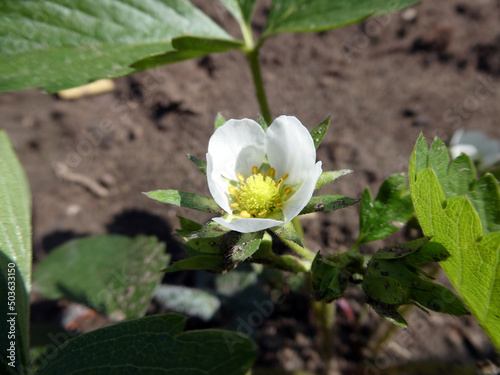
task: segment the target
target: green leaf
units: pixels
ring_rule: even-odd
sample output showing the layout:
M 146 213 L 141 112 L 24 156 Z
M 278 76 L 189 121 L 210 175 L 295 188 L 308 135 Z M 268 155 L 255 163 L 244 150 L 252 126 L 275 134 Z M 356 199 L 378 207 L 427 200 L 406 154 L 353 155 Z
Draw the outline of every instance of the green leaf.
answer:
M 325 136 L 330 124 L 330 116 L 329 116 L 322 122 L 311 131 L 310 133 L 314 143 L 315 148 L 317 149 Z
M 221 113 L 217 113 L 217 116 L 215 122 L 215 130 L 219 129 L 218 128 L 226 123 L 226 119 L 223 117 Z
M 70 241 L 56 248 L 40 262 L 34 274 L 34 281 L 36 290 L 47 298 L 58 299 L 65 299 L 85 304 L 98 311 L 108 314 L 115 320 L 136 318 L 144 315 L 155 289 L 163 277 L 160 271 L 168 262 L 169 256 L 165 254 L 165 244 L 157 242 L 155 237 L 140 236 L 133 238 L 116 235 L 101 235 L 92 237 Z
M 360 200 L 338 195 L 323 195 L 321 196 L 313 196 L 306 206 L 300 213 L 299 215 L 315 212 L 336 210 L 351 206 Z
M 484 234 L 500 231 L 500 195 L 499 186 L 494 176 L 487 174 L 480 179 L 476 181 L 476 173 L 474 165 L 471 159 L 466 155 L 461 155 L 450 163 L 448 150 L 444 144 L 440 139 L 436 138 L 433 142 L 429 151 L 424 139 L 419 138 L 418 159 L 420 163 L 416 168 L 417 172 L 428 167 L 432 168 L 445 195 L 446 199 L 462 196 L 467 196 L 473 205 L 481 220 Z
M 118 0 L 109 0 L 96 4 L 91 1 L 54 0 L 50 1 L 5 0 L 0 3 L 0 12 L 2 19 L 0 26 L 0 48 L 3 54 L 3 58 L 0 63 L 0 90 L 7 91 L 41 86 L 50 92 L 81 85 L 102 77 L 115 77 L 135 72 L 128 65 L 144 57 L 175 50 L 171 43 L 172 38 L 183 35 L 237 43 L 234 39 L 208 17 L 189 2 L 182 0 L 130 0 L 126 2 Z
M 302 238 L 296 230 L 294 224 L 290 222 L 278 228 L 272 228 L 271 230 L 279 237 L 284 240 L 292 241 L 293 242 L 302 247 L 304 246 L 303 244 L 303 240 Z
M 251 19 L 255 4 L 256 0 L 220 0 L 228 10 L 238 22 L 240 24 L 249 24 Z
M 413 207 L 410 195 L 405 192 L 406 179 L 403 174 L 395 174 L 386 179 L 381 186 L 378 195 L 373 201 L 369 190 L 367 188 L 362 195 L 360 213 L 360 233 L 354 246 L 355 248 L 364 243 L 385 238 L 402 227 L 413 215 Z
M 39 369 L 36 375 L 118 374 L 122 375 L 135 374 L 167 374 L 172 375 L 201 374 L 214 375 L 225 374 L 244 375 L 251 367 L 256 356 L 256 348 L 254 343 L 244 335 L 233 332 L 214 329 L 182 332 L 185 326 L 185 317 L 174 313 L 156 315 L 125 322 L 93 331 L 70 340 L 55 352 L 51 361 L 44 367 Z
M 480 217 L 469 200 L 465 197 L 455 197 L 447 200 L 433 168 L 427 168 L 428 152 L 425 140 L 421 135 L 411 156 L 409 171 L 411 193 L 418 219 L 425 235 L 433 237 L 433 241 L 442 244 L 452 256 L 441 264 L 453 285 L 492 340 L 496 347 L 500 349 L 500 299 L 494 297 L 500 294 L 500 231 L 484 235 Z M 500 207 L 496 206 L 492 210 L 498 211 Z M 492 205 L 496 205 L 498 201 L 494 200 Z
M 403 0 L 395 2 L 388 2 L 385 0 L 359 0 L 355 1 L 335 0 L 273 0 L 271 7 L 267 27 L 263 35 L 264 38 L 277 33 L 288 32 L 302 32 L 321 31 L 336 28 L 358 22 L 370 16 L 377 16 L 388 13 L 392 13 L 418 2 L 418 0 Z
M 240 49 L 244 46 L 242 42 L 232 39 L 212 38 L 204 36 L 200 37 L 188 35 L 176 37 L 172 39 L 173 51 L 169 51 L 165 53 L 157 54 L 143 58 L 129 65 L 137 71 L 140 71 L 178 62 L 203 56 L 212 53 L 224 52 L 234 49 Z
M 189 258 L 181 260 L 169 266 L 162 271 L 167 273 L 179 271 L 184 270 L 204 270 L 216 272 L 221 272 L 224 268 L 223 259 L 221 256 L 209 255 L 201 255 L 197 256 L 193 256 Z
M 18 267 L 4 252 L 0 251 L 0 294 L 4 302 L 0 308 L 3 317 L 0 326 L 3 334 L 0 338 L 0 344 L 4 349 L 0 354 L 0 373 L 4 374 L 8 374 L 12 373 L 17 374 L 23 373 L 22 369 L 26 367 L 29 360 L 29 327 L 30 297 L 21 273 Z
M 12 361 L 5 358 L 11 341 L 16 341 L 15 368 L 19 369 L 28 363 L 28 343 L 30 300 L 29 295 L 31 287 L 31 260 L 32 256 L 31 241 L 31 197 L 28 182 L 23 169 L 16 155 L 5 131 L 0 131 L 0 279 L 1 285 L 0 289 L 3 300 L 0 309 L 3 319 L 2 329 L 4 333 L 0 339 L 0 345 L 4 349 L 1 354 L 1 366 Z M 11 340 L 7 334 L 10 330 L 10 324 L 6 320 L 15 317 L 15 340 Z M 10 296 L 15 292 L 15 305 L 11 304 Z M 6 365 L 10 371 L 13 367 Z M 9 315 L 17 312 L 17 316 Z
M 190 316 L 197 317 L 203 320 L 207 321 L 213 318 L 213 317 L 219 309 L 221 302 L 215 295 L 209 292 L 198 289 L 175 285 L 159 285 L 156 289 L 154 295 L 159 304 L 171 311 L 186 314 Z
M 323 172 L 320 176 L 316 184 L 315 189 L 316 190 L 329 183 L 334 181 L 340 177 L 343 176 L 352 172 L 352 170 L 346 169 L 341 169 L 343 170 L 331 171 Z
M 20 276 L 24 281 L 27 291 L 30 291 L 31 277 L 31 260 L 32 256 L 31 243 L 31 196 L 28 182 L 23 169 L 16 155 L 5 131 L 0 131 L 0 249 L 10 260 L 15 262 L 20 270 Z
M 206 170 L 207 162 L 203 160 L 199 159 L 192 155 L 188 154 L 185 155 L 199 168 L 202 173 L 206 175 Z
M 221 210 L 213 198 L 208 197 L 193 193 L 184 192 L 176 190 L 155 190 L 157 191 L 146 192 L 142 193 L 149 197 L 163 203 L 172 204 L 183 207 L 194 209 L 200 211 L 220 214 Z
M 348 282 L 348 277 L 342 270 L 337 263 L 329 260 L 322 257 L 319 251 L 318 251 L 311 266 L 312 278 L 312 298 L 319 301 L 324 299 L 327 302 L 331 302 L 336 299 L 342 297 L 347 286 Z

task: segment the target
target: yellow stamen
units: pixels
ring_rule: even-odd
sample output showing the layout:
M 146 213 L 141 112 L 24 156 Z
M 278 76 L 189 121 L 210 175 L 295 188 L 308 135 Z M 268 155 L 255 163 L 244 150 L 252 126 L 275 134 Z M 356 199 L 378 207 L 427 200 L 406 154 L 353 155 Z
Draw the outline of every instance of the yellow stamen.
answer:
M 275 175 L 275 169 L 271 167 L 268 172 L 268 176 L 270 177 L 274 177 Z
M 251 213 L 249 214 L 256 215 L 257 215 L 258 211 L 257 210 L 253 210 L 249 212 Z
M 259 213 L 258 214 L 259 217 L 263 217 L 267 214 L 267 210 L 263 210 Z
M 229 193 L 232 195 L 236 194 L 237 190 L 235 187 L 230 186 L 228 189 Z
M 284 174 L 280 180 L 282 181 L 282 182 L 286 180 L 289 176 L 289 175 L 287 172 L 285 175 Z
M 290 195 L 292 192 L 292 188 L 290 187 L 288 187 L 284 189 L 284 192 L 286 195 Z
M 276 202 L 275 207 L 281 207 L 284 205 L 281 203 L 277 203 Z
M 239 207 L 239 203 L 232 203 L 231 206 L 232 207 L 236 208 Z
M 243 210 L 240 214 L 240 216 L 243 218 L 250 218 L 251 216 L 248 212 L 244 210 L 244 212 Z
M 252 168 L 252 172 L 253 174 L 257 174 L 258 173 L 258 169 L 257 166 L 253 166 Z
M 242 174 L 237 174 L 237 178 L 240 182 L 244 182 L 245 179 L 244 178 Z

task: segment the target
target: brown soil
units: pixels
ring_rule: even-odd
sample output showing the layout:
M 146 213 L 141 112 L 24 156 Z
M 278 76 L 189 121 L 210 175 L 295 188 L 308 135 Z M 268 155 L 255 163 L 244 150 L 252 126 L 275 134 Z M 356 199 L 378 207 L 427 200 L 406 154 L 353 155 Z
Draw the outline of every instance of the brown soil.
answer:
M 496 0 L 436 2 L 425 0 L 413 8 L 416 13 L 396 13 L 341 29 L 320 33 L 277 35 L 266 42 L 261 53 L 263 74 L 273 115 L 295 115 L 310 129 L 331 114 L 333 123 L 317 153 L 326 170 L 349 168 L 353 173 L 324 188 L 321 192 L 359 197 L 367 186 L 375 192 L 384 179 L 393 173 L 406 172 L 410 154 L 420 131 L 430 140 L 436 135 L 448 142 L 455 129 L 482 130 L 492 138 L 500 138 L 499 118 L 500 64 L 500 3 Z M 209 220 L 210 216 L 159 204 L 143 196 L 139 192 L 169 188 L 209 194 L 205 178 L 186 157 L 185 152 L 203 159 L 218 111 L 228 118 L 256 118 L 259 110 L 244 55 L 238 52 L 229 52 L 168 66 L 116 80 L 116 91 L 68 102 L 37 90 L 0 94 L 0 122 L 11 139 L 29 178 L 33 195 L 34 262 L 71 237 L 103 233 L 154 234 L 166 242 L 175 259 L 184 256 L 170 234 L 178 225 L 179 214 L 201 222 Z M 408 317 L 410 328 L 406 331 L 396 330 L 386 346 L 374 356 L 373 348 L 378 339 L 381 320 L 370 310 L 361 309 L 362 298 L 353 289 L 348 299 L 355 312 L 368 314 L 361 323 L 351 323 L 339 306 L 336 345 L 340 366 L 345 373 L 396 373 L 388 368 L 410 362 L 475 365 L 476 361 L 495 357 L 492 345 L 473 320 L 412 311 Z M 294 311 L 294 306 L 307 305 L 307 299 L 298 295 L 290 300 L 290 306 L 277 309 L 264 325 L 258 337 L 261 348 L 258 366 L 278 366 L 287 370 L 308 369 L 316 372 L 321 366 L 309 309 Z M 333 213 L 316 214 L 303 220 L 308 247 L 329 252 L 344 250 L 354 243 L 358 229 L 358 206 Z M 99 187 L 93 190 L 57 177 L 62 164 Z M 218 6 L 204 9 L 237 36 L 236 26 Z M 254 28 L 256 33 L 263 28 L 267 7 L 262 5 L 257 12 Z M 385 241 L 367 245 L 363 251 L 372 251 L 382 244 L 404 239 L 404 234 L 397 234 Z M 404 367 L 400 373 L 434 373 L 416 366 L 411 370 Z M 455 367 L 431 367 L 440 373 L 458 373 Z M 191 276 L 169 276 L 171 282 L 190 282 Z M 376 363 L 361 370 L 371 356 Z M 110 194 L 101 197 L 103 187 Z

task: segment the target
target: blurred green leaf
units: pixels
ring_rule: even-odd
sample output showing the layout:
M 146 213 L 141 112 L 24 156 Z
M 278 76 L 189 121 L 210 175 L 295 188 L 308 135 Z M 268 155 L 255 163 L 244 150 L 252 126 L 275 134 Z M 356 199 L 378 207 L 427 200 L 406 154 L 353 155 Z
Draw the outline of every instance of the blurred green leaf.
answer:
M 395 174 L 386 179 L 380 187 L 378 195 L 373 201 L 369 190 L 367 188 L 362 195 L 360 213 L 360 233 L 353 248 L 355 248 L 364 243 L 385 238 L 402 227 L 413 215 L 413 206 L 410 195 L 405 192 L 406 179 L 403 174 Z
M 299 215 L 315 212 L 327 211 L 331 211 L 340 209 L 351 206 L 360 200 L 338 195 L 323 195 L 321 196 L 313 196 L 305 207 L 300 213 Z
M 5 363 L 12 363 L 12 361 L 6 358 L 11 340 L 16 342 L 15 368 L 18 370 L 27 365 L 28 357 L 30 299 L 29 294 L 31 286 L 31 260 L 32 256 L 31 239 L 31 194 L 26 176 L 5 131 L 0 131 L 0 283 L 0 292 L 3 301 L 0 308 L 2 319 L 1 329 L 4 333 L 0 339 L 0 344 L 3 349 L 0 355 L 0 365 L 6 373 L 13 368 Z M 10 337 L 10 322 L 6 322 L 13 317 L 15 321 L 15 340 Z M 15 292 L 15 300 L 11 301 L 12 292 Z
M 316 190 L 329 183 L 334 181 L 340 177 L 350 173 L 353 171 L 348 169 L 343 169 L 343 170 L 323 172 L 320 176 L 316 184 L 315 189 Z
M 454 175 L 449 182 L 443 184 L 448 187 L 455 177 L 459 186 L 466 185 L 470 182 L 470 171 L 462 171 L 466 178 L 461 178 L 460 171 L 456 166 L 440 165 L 435 156 L 428 151 L 425 139 L 421 134 L 411 157 L 409 171 L 411 193 L 418 219 L 425 235 L 432 236 L 432 241 L 443 245 L 451 256 L 441 264 L 454 287 L 465 301 L 473 314 L 491 338 L 496 347 L 500 349 L 500 299 L 494 297 L 500 294 L 500 232 L 482 233 L 488 226 L 488 217 L 494 217 L 500 210 L 498 195 L 498 183 L 490 178 L 483 181 L 487 184 L 493 184 L 485 190 L 493 200 L 486 202 L 478 198 L 482 193 L 477 193 L 476 199 L 482 201 L 482 207 L 488 207 L 489 213 L 477 214 L 481 210 L 466 197 L 457 196 L 447 199 L 438 179 L 437 172 L 441 177 L 441 182 L 445 178 L 444 171 L 448 171 L 446 177 Z M 439 152 L 447 152 L 440 141 L 435 140 L 439 147 L 431 147 L 431 151 L 439 148 Z M 456 165 L 463 165 L 466 160 L 462 158 Z M 444 156 L 440 162 L 446 163 Z M 487 217 L 486 226 L 483 221 Z M 472 182 L 473 187 L 478 186 Z
M 212 293 L 198 289 L 175 285 L 159 285 L 156 289 L 154 295 L 159 304 L 173 312 L 182 313 L 190 316 L 197 317 L 203 320 L 207 321 L 213 318 L 220 306 L 220 300 Z
M 16 90 L 34 87 L 43 87 L 50 92 L 81 85 L 103 77 L 115 77 L 136 72 L 129 65 L 147 56 L 174 51 L 171 40 L 181 35 L 186 35 L 229 43 L 238 43 L 207 16 L 187 1 L 181 0 L 130 0 L 126 2 L 118 0 L 108 0 L 97 4 L 88 0 L 81 1 L 57 0 L 49 1 L 5 0 L 0 3 L 0 13 L 3 17 L 0 26 L 0 47 L 4 57 L 0 62 L 0 91 Z M 177 61 L 191 57 L 180 51 L 181 57 L 177 56 Z
M 181 227 L 181 229 L 176 231 L 175 234 L 176 236 L 185 237 L 192 233 L 201 229 L 202 225 L 196 222 L 186 218 L 179 216 L 178 217 Z
M 418 0 L 403 0 L 395 2 L 389 2 L 385 0 L 359 0 L 355 1 L 335 0 L 274 0 L 271 5 L 267 28 L 264 32 L 263 37 L 267 37 L 276 33 L 291 32 L 301 32 L 322 31 L 348 25 L 362 20 L 371 16 L 378 16 L 383 14 L 392 13 L 409 6 L 418 2 Z
M 140 236 L 133 238 L 116 235 L 101 235 L 92 237 L 70 241 L 56 248 L 40 262 L 34 274 L 34 281 L 36 290 L 47 298 L 58 299 L 65 299 L 85 304 L 98 311 L 105 313 L 115 320 L 136 318 L 144 315 L 155 289 L 162 277 L 161 269 L 168 263 L 169 256 L 165 254 L 165 244 L 157 242 L 155 237 Z
M 54 358 L 38 371 L 36 375 L 48 375 L 57 374 L 74 375 L 83 373 L 96 375 L 105 374 L 167 374 L 174 375 L 199 374 L 216 375 L 225 374 L 244 375 L 251 367 L 256 356 L 256 346 L 250 339 L 243 335 L 233 332 L 214 329 L 182 332 L 185 326 L 185 317 L 174 313 L 162 315 L 150 316 L 117 324 L 90 332 L 70 340 L 54 353 Z
M 314 143 L 315 148 L 317 149 L 321 143 L 324 137 L 325 136 L 330 124 L 330 117 L 327 117 L 326 119 L 313 129 L 310 133 Z
M 184 207 L 211 213 L 220 213 L 221 210 L 214 199 L 208 197 L 193 193 L 184 192 L 176 190 L 158 190 L 154 191 L 142 193 L 150 198 L 158 201 L 164 203 L 176 205 L 182 207 Z

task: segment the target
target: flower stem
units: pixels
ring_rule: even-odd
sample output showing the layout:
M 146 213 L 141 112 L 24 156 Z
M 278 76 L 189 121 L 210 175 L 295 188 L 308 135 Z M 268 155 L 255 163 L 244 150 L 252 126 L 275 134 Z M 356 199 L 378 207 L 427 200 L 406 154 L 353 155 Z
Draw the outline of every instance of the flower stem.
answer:
M 271 112 L 269 108 L 261 72 L 259 60 L 259 46 L 257 46 L 246 53 L 248 61 L 252 75 L 257 97 L 263 117 L 268 125 L 271 123 L 272 119 Z
M 317 328 L 321 343 L 323 360 L 325 365 L 325 374 L 329 374 L 333 363 L 334 348 L 333 341 L 333 331 L 335 319 L 335 303 L 328 303 L 324 301 L 313 301 L 313 307 L 315 318 L 316 328 Z
M 284 239 L 282 239 L 283 242 L 298 255 L 302 258 L 309 261 L 313 261 L 315 257 L 315 254 L 308 249 L 297 244 L 292 241 Z

